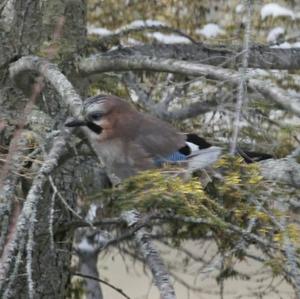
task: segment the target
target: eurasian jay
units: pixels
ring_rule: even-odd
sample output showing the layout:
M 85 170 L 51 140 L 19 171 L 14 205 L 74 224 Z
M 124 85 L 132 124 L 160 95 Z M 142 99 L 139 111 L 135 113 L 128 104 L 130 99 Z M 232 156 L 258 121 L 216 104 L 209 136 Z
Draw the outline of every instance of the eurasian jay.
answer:
M 141 171 L 158 167 L 165 163 L 178 163 L 183 162 L 188 169 L 189 174 L 195 170 L 203 168 L 215 162 L 221 154 L 221 148 L 213 146 L 204 139 L 194 134 L 184 134 L 179 132 L 169 124 L 150 115 L 139 112 L 124 100 L 118 97 L 110 95 L 99 95 L 86 99 L 83 106 L 82 114 L 79 118 L 70 120 L 65 123 L 66 127 L 87 126 L 87 134 L 99 158 L 104 165 L 111 180 L 117 182 L 136 174 Z M 246 162 L 253 162 L 272 157 L 269 155 L 249 152 L 239 151 L 240 155 L 244 158 Z
M 141 171 L 158 167 L 166 162 L 175 163 L 186 162 L 190 170 L 198 168 L 202 168 L 216 161 L 221 152 L 221 148 L 213 147 L 203 139 L 194 134 L 184 134 L 179 132 L 169 124 L 152 116 L 140 112 L 133 108 L 129 103 L 118 97 L 110 95 L 98 95 L 85 100 L 81 117 L 67 121 L 65 124 L 67 127 L 86 126 L 88 135 L 98 156 L 107 170 L 109 177 L 117 177 L 120 181 Z

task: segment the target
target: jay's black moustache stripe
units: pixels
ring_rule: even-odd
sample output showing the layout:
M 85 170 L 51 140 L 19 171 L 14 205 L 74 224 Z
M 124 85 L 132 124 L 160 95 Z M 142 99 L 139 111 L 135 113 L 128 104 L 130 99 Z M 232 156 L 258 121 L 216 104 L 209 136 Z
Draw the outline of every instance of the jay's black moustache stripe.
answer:
M 103 130 L 101 126 L 99 126 L 92 122 L 87 122 L 86 125 L 90 130 L 97 134 L 101 134 L 102 130 Z

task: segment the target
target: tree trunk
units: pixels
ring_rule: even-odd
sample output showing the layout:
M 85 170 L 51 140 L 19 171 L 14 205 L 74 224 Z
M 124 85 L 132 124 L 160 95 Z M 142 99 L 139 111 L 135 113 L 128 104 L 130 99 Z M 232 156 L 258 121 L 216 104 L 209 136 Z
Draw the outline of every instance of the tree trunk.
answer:
M 80 259 L 79 266 L 79 270 L 80 274 L 81 274 L 97 278 L 99 278 L 99 273 L 97 267 L 98 253 L 99 255 L 98 251 L 90 252 L 78 251 L 79 261 Z M 86 299 L 103 299 L 103 295 L 100 286 L 99 282 L 97 280 L 89 279 L 88 278 L 84 280 L 85 282 L 85 293 Z
M 0 5 L 0 123 L 0 153 L 5 155 L 7 160 L 1 165 L 2 171 L 0 175 L 0 252 L 1 263 L 4 258 L 4 252 L 9 245 L 10 237 L 28 191 L 31 181 L 18 176 L 14 182 L 18 184 L 16 189 L 17 193 L 11 191 L 10 196 L 3 196 L 6 191 L 3 187 L 12 163 L 9 159 L 18 150 L 12 146 L 12 140 L 17 140 L 20 132 L 25 128 L 44 149 L 46 157 L 51 142 L 45 140 L 45 136 L 54 129 L 61 128 L 66 115 L 67 108 L 58 95 L 47 83 L 35 101 L 31 98 L 33 83 L 39 78 L 34 74 L 24 76 L 21 83 L 22 91 L 16 87 L 9 77 L 8 72 L 10 63 L 25 55 L 38 55 L 54 61 L 68 77 L 79 93 L 84 94 L 85 88 L 77 76 L 74 65 L 70 62 L 79 53 L 86 43 L 86 3 L 80 0 L 66 1 L 57 0 L 35 1 L 9 0 Z M 69 159 L 52 174 L 54 184 L 49 184 L 41 196 L 38 206 L 35 225 L 32 264 L 33 298 L 54 299 L 65 298 L 68 284 L 70 280 L 70 265 L 73 234 L 61 233 L 55 233 L 56 229 L 72 218 L 72 214 L 69 209 L 65 207 L 59 197 L 53 195 L 55 187 L 70 206 L 74 206 L 76 198 L 75 194 L 77 183 L 74 179 L 74 160 Z M 5 296 L 9 298 L 29 298 L 28 284 L 25 267 L 26 253 L 24 249 L 18 275 L 11 286 L 8 278 L 14 274 L 8 272 L 0 292 L 0 297 Z M 50 212 L 53 199 L 55 204 L 52 217 Z M 37 171 L 37 169 L 32 169 L 31 164 L 26 163 L 27 169 Z M 51 230 L 54 236 L 54 249 L 51 235 Z M 50 223 L 54 223 L 52 229 Z

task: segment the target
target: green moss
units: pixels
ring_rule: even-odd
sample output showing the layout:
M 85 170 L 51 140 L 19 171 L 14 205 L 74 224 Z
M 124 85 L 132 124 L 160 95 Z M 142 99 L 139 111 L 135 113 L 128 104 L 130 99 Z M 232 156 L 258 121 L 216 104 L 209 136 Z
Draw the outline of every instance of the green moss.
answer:
M 283 246 L 282 237 L 286 234 L 297 248 L 300 238 L 299 228 L 293 225 L 288 225 L 285 231 L 279 230 L 274 223 L 274 219 L 280 220 L 285 214 L 273 207 L 273 197 L 289 196 L 289 191 L 273 183 L 264 180 L 260 173 L 259 167 L 255 163 L 247 164 L 240 158 L 229 156 L 222 156 L 214 166 L 213 172 L 218 174 L 211 177 L 213 181 L 203 188 L 199 177 L 194 177 L 188 180 L 185 178 L 183 169 L 167 166 L 165 168 L 142 172 L 138 175 L 128 179 L 118 186 L 112 189 L 105 190 L 97 197 L 105 203 L 107 211 L 106 216 L 118 216 L 124 211 L 135 209 L 143 215 L 156 214 L 173 216 L 192 217 L 205 220 L 205 223 L 198 224 L 181 221 L 177 218 L 172 221 L 159 222 L 161 229 L 170 237 L 170 241 L 175 246 L 179 246 L 182 240 L 198 239 L 209 236 L 215 240 L 219 251 L 224 253 L 233 252 L 230 256 L 242 260 L 246 258 L 245 249 L 236 249 L 237 244 L 239 244 L 243 238 L 241 234 L 229 228 L 233 225 L 241 230 L 247 230 L 252 220 L 251 233 L 265 240 L 269 240 L 274 246 L 279 248 Z M 274 275 L 282 274 L 282 267 L 280 259 L 284 259 L 279 251 L 279 261 L 271 260 L 265 263 L 272 269 Z M 237 275 L 224 272 L 221 276 L 225 278 Z
M 253 164 L 245 164 L 241 158 L 222 157 L 215 166 L 215 171 L 222 175 L 215 179 L 204 189 L 198 177 L 195 177 L 189 180 L 182 178 L 182 169 L 167 167 L 163 169 L 147 171 L 126 180 L 116 188 L 109 190 L 105 190 L 101 197 L 108 198 L 110 213 L 115 216 L 126 210 L 135 209 L 142 213 L 149 213 L 158 212 L 164 214 L 172 213 L 172 215 L 189 216 L 197 218 L 203 218 L 209 221 L 214 229 L 216 235 L 224 237 L 224 229 L 228 223 L 233 223 L 245 228 L 253 217 L 257 218 L 258 222 L 256 229 L 264 229 L 264 231 L 270 231 L 265 227 L 270 227 L 270 217 L 265 213 L 257 210 L 254 203 L 249 200 L 250 197 L 258 195 L 265 190 L 265 185 L 259 171 L 258 167 Z M 207 227 L 203 227 L 195 225 L 182 225 L 179 227 L 170 225 L 172 231 L 176 230 L 176 238 L 194 237 L 199 237 L 207 232 Z M 234 243 L 227 241 L 233 237 L 228 235 L 228 240 L 224 242 L 230 242 L 224 247 L 233 246 Z
M 92 83 L 89 87 L 88 94 L 91 95 L 97 95 L 97 94 L 105 92 L 106 93 L 110 93 L 118 96 L 127 98 L 129 95 L 127 90 L 124 86 L 123 84 L 120 84 L 120 80 L 118 76 L 112 75 L 102 74 L 104 75 L 98 75 L 96 81 Z

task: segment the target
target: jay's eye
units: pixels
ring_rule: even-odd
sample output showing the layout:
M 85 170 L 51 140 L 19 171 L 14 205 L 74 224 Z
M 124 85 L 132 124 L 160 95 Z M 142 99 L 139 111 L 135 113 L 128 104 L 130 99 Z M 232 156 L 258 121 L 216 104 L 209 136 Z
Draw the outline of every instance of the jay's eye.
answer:
M 100 120 L 103 115 L 103 113 L 99 112 L 95 112 L 89 115 L 90 120 L 95 121 L 96 121 Z

